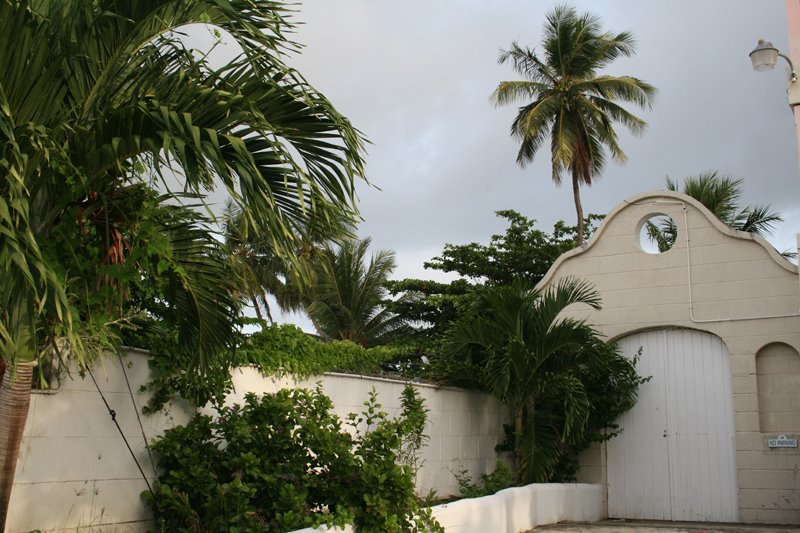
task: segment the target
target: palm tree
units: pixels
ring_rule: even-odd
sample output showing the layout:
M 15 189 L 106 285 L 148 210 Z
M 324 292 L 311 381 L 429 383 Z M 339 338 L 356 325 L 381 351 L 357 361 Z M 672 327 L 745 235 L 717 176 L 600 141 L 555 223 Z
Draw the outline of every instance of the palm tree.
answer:
M 771 235 L 775 228 L 775 224 L 782 222 L 782 217 L 767 206 L 758 205 L 741 207 L 739 203 L 742 193 L 743 180 L 721 175 L 716 171 L 708 171 L 684 179 L 682 192 L 698 200 L 725 224 L 734 229 L 759 235 L 763 237 Z M 678 184 L 667 177 L 666 183 L 669 190 L 678 191 Z
M 242 211 L 234 206 L 227 204 L 223 219 L 225 241 L 231 248 L 234 264 L 238 267 L 242 281 L 238 294 L 242 300 L 253 308 L 259 320 L 264 320 L 263 311 L 270 323 L 274 323 L 268 299 L 268 295 L 273 297 L 281 311 L 300 311 L 304 309 L 304 294 L 309 290 L 314 278 L 313 265 L 314 259 L 324 245 L 332 240 L 341 240 L 352 236 L 354 232 L 352 219 L 345 217 L 338 221 L 332 220 L 323 232 L 312 230 L 304 231 L 304 236 L 298 236 L 299 247 L 292 261 L 288 261 L 276 253 L 274 246 L 267 235 L 256 234 L 248 230 Z
M 281 3 L 265 0 L 2 0 L 0 4 L 0 264 L 0 349 L 6 369 L 0 391 L 0 525 L 3 529 L 29 397 L 31 366 L 43 355 L 64 345 L 81 366 L 90 363 L 87 336 L 93 324 L 112 323 L 137 276 L 130 274 L 139 266 L 172 278 L 160 287 L 172 305 L 187 310 L 184 337 L 196 350 L 198 369 L 208 364 L 207 355 L 230 341 L 231 310 L 225 271 L 200 215 L 163 216 L 183 194 L 170 192 L 159 198 L 136 192 L 162 190 L 177 180 L 190 198 L 201 202 L 216 186 L 222 186 L 246 215 L 246 227 L 270 240 L 276 255 L 289 260 L 297 254 L 298 242 L 307 230 L 323 233 L 332 227 L 330 221 L 355 216 L 354 180 L 363 174 L 363 138 L 334 107 L 281 58 L 294 45 L 285 39 L 292 29 Z M 204 56 L 182 45 L 179 29 L 198 22 L 223 30 L 243 52 L 222 68 L 212 68 Z M 96 283 L 76 284 L 69 268 L 93 263 Z M 68 250 L 92 250 L 89 257 L 68 258 Z M 101 301 L 92 307 L 78 304 L 85 299 Z M 62 243 L 56 235 L 72 227 Z M 102 309 L 103 317 L 91 316 L 92 309 Z
M 509 285 L 488 287 L 479 295 L 471 312 L 456 321 L 447 335 L 447 351 L 456 359 L 472 359 L 465 369 L 478 384 L 509 407 L 513 425 L 513 441 L 518 482 L 540 482 L 548 480 L 558 462 L 560 441 L 580 436 L 587 421 L 590 405 L 584 386 L 579 378 L 581 365 L 596 354 L 590 347 L 596 343 L 597 333 L 579 320 L 558 316 L 566 307 L 578 303 L 585 304 L 596 310 L 600 308 L 599 294 L 588 284 L 573 278 L 564 278 L 542 292 L 519 280 Z M 552 424 L 555 418 L 561 419 L 559 424 Z
M 366 346 L 384 343 L 403 330 L 405 323 L 400 317 L 390 312 L 383 304 L 388 292 L 384 285 L 395 266 L 394 252 L 381 249 L 367 261 L 367 254 L 372 239 L 366 238 L 359 241 L 346 241 L 339 246 L 327 245 L 315 259 L 315 281 L 307 297 L 306 310 L 320 336 L 326 339 L 348 340 Z
M 523 167 L 532 161 L 547 137 L 551 139 L 552 180 L 560 186 L 563 173 L 570 172 L 577 218 L 576 244 L 580 246 L 584 240 L 584 219 L 579 190 L 581 185 L 590 186 L 604 168 L 606 148 L 617 163 L 622 163 L 627 159 L 617 140 L 614 123 L 620 123 L 636 136 L 643 133 L 646 123 L 619 105 L 618 101 L 632 103 L 641 108 L 650 108 L 655 89 L 647 83 L 634 77 L 598 75 L 597 71 L 621 56 L 631 56 L 634 52 L 634 39 L 630 33 L 602 33 L 599 19 L 590 13 L 578 15 L 573 7 L 557 6 L 546 17 L 541 55 L 514 42 L 509 50 L 500 52 L 499 63 L 511 62 L 515 71 L 526 79 L 522 81 L 502 81 L 490 97 L 497 106 L 520 101 L 524 102 L 511 126 L 511 134 L 521 142 L 516 162 Z
M 784 220 L 779 214 L 771 210 L 769 205 L 741 206 L 739 202 L 742 195 L 743 180 L 720 174 L 716 171 L 708 171 L 684 178 L 682 192 L 697 200 L 707 208 L 722 222 L 733 229 L 766 237 L 772 234 L 777 224 Z M 655 241 L 662 252 L 670 249 L 677 238 L 677 228 L 671 219 L 658 224 L 648 222 L 647 229 L 650 238 Z M 666 185 L 668 190 L 679 191 L 679 184 L 667 176 Z

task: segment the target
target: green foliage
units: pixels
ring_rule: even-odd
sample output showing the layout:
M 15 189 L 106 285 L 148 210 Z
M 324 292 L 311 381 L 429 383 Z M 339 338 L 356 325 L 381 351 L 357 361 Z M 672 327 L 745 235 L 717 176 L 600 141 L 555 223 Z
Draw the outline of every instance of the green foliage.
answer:
M 495 466 L 495 470 L 487 474 L 481 474 L 479 481 L 475 481 L 469 477 L 467 470 L 463 470 L 454 474 L 456 478 L 461 496 L 465 498 L 475 498 L 494 494 L 499 491 L 516 485 L 514 473 L 504 460 L 497 458 Z
M 416 474 L 422 466 L 424 462 L 421 458 L 422 449 L 427 445 L 430 439 L 425 432 L 427 417 L 429 410 L 424 406 L 424 401 L 414 387 L 407 385 L 403 390 L 401 397 L 401 410 L 404 414 L 401 421 L 400 430 L 404 437 L 398 455 L 398 459 L 401 463 L 409 466 L 414 473 L 416 482 Z
M 194 355 L 179 347 L 174 329 L 169 328 L 158 322 L 150 322 L 144 329 L 148 338 L 144 343 L 150 350 L 149 366 L 152 380 L 142 388 L 152 392 L 149 401 L 143 409 L 143 413 L 153 413 L 158 411 L 173 399 L 180 398 L 188 401 L 193 405 L 202 407 L 207 404 L 221 405 L 228 393 L 232 391 L 231 371 L 238 361 L 235 349 L 223 349 L 207 354 L 208 369 L 201 374 L 195 370 Z
M 460 274 L 462 278 L 449 283 L 410 279 L 388 282 L 387 287 L 392 295 L 404 295 L 402 299 L 386 302 L 389 309 L 398 314 L 408 322 L 415 325 L 416 331 L 405 339 L 416 339 L 419 346 L 424 344 L 426 353 L 436 353 L 436 340 L 445 333 L 451 322 L 461 316 L 470 306 L 480 285 L 505 285 L 517 278 L 533 284 L 538 283 L 559 256 L 574 247 L 576 228 L 559 221 L 555 224 L 551 233 L 536 229 L 536 221 L 528 218 L 513 210 L 496 211 L 497 216 L 507 220 L 509 225 L 503 234 L 492 235 L 488 245 L 476 243 L 458 245 L 446 244 L 441 255 L 424 264 L 425 268 Z M 591 236 L 597 222 L 604 216 L 591 214 L 585 221 L 587 236 Z
M 85 341 L 99 331 L 104 340 L 114 337 L 101 330 L 137 314 L 131 299 L 167 309 L 177 330 L 177 343 L 189 370 L 201 376 L 213 371 L 216 356 L 234 342 L 235 272 L 197 209 L 175 207 L 187 199 L 202 204 L 212 191 L 222 189 L 246 214 L 248 229 L 269 239 L 276 254 L 292 259 L 307 232 L 338 231 L 338 220 L 356 218 L 355 181 L 364 174 L 362 135 L 283 58 L 297 46 L 286 38 L 293 30 L 286 5 L 269 0 L 220 1 L 0 0 L 0 310 L 0 357 L 11 367 L 60 351 L 87 367 L 98 343 Z M 199 22 L 226 33 L 240 54 L 218 67 L 183 42 L 186 27 Z M 3 530 L 16 454 L 1 454 L 0 526 Z M 22 431 L 2 424 L 0 440 L 15 444 Z M 1 387 L 0 400 L 5 403 L 30 393 Z
M 380 374 L 384 372 L 384 365 L 394 360 L 404 352 L 401 348 L 382 346 L 367 348 L 349 341 L 338 341 L 324 342 L 305 333 L 294 325 L 271 325 L 246 337 L 238 351 L 238 359 L 241 364 L 253 364 L 262 372 L 271 375 L 283 375 L 290 374 L 299 378 L 304 378 L 333 371 L 366 374 Z
M 641 355 L 641 348 L 631 361 L 621 354 L 615 344 L 606 343 L 594 336 L 586 349 L 595 353 L 595 356 L 586 359 L 587 364 L 579 366 L 576 370 L 577 377 L 583 385 L 590 403 L 586 426 L 578 437 L 570 441 L 560 442 L 558 463 L 554 466 L 551 482 L 574 482 L 579 468 L 578 456 L 592 444 L 606 441 L 619 434 L 621 430 L 616 422 L 621 415 L 632 408 L 636 403 L 638 390 L 641 385 L 650 380 L 650 376 L 640 377 L 635 369 Z M 556 426 L 564 423 L 556 418 L 554 422 Z M 559 402 L 556 397 L 553 402 Z
M 186 425 L 169 430 L 152 446 L 160 456 L 161 474 L 154 497 L 147 492 L 142 494 L 154 511 L 159 530 L 200 532 L 223 531 L 287 531 L 321 524 L 336 525 L 355 523 L 360 530 L 381 532 L 442 531 L 426 509 L 421 509 L 414 493 L 412 468 L 399 463 L 406 440 L 417 441 L 417 430 L 421 420 L 424 427 L 425 409 L 415 392 L 404 391 L 403 411 L 398 419 L 391 419 L 381 410 L 374 390 L 360 415 L 351 415 L 347 423 L 353 429 L 348 433 L 340 419 L 331 413 L 332 404 L 319 388 L 315 390 L 285 390 L 259 398 L 249 393 L 243 406 L 219 407 L 215 418 L 198 414 Z
M 424 370 L 414 363 L 418 360 L 410 347 L 401 345 L 367 348 L 348 341 L 322 341 L 292 325 L 268 325 L 261 321 L 253 322 L 261 326 L 261 330 L 246 335 L 238 334 L 234 347 L 207 354 L 208 370 L 201 375 L 192 368 L 193 355 L 180 348 L 175 330 L 169 327 L 169 321 L 139 321 L 135 332 L 126 338 L 127 344 L 149 349 L 151 353 L 149 364 L 153 380 L 145 387 L 153 393 L 144 411 L 155 412 L 171 400 L 179 397 L 201 407 L 210 402 L 214 405 L 221 405 L 232 386 L 230 371 L 237 365 L 254 365 L 265 375 L 276 376 L 290 375 L 302 379 L 330 372 L 339 372 L 370 375 L 390 374 L 418 378 Z
M 517 279 L 533 284 L 538 283 L 556 259 L 564 253 L 574 248 L 576 227 L 567 226 L 563 221 L 557 221 L 551 234 L 535 228 L 536 221 L 528 218 L 513 210 L 501 210 L 496 212 L 497 216 L 507 220 L 509 225 L 504 234 L 493 234 L 488 245 L 473 243 L 462 245 L 446 244 L 441 255 L 424 264 L 425 267 L 446 272 L 454 272 L 466 278 L 492 285 L 506 285 Z M 589 228 L 587 238 L 591 235 L 594 225 L 604 216 L 591 214 L 585 222 Z
M 326 339 L 347 340 L 366 346 L 384 344 L 406 329 L 404 320 L 386 307 L 383 301 L 386 295 L 385 283 L 395 267 L 394 251 L 380 250 L 367 259 L 367 252 L 372 240 L 368 238 L 358 241 L 348 240 L 336 247 L 329 245 L 320 251 L 314 262 L 315 280 L 307 296 L 306 312 L 320 335 Z
M 543 482 L 573 476 L 577 454 L 592 442 L 600 439 L 605 428 L 615 429 L 614 419 L 634 404 L 640 380 L 636 375 L 634 365 L 600 339 L 598 333 L 579 320 L 560 315 L 568 307 L 577 303 L 599 309 L 599 295 L 589 285 L 574 279 L 566 278 L 544 291 L 539 291 L 520 281 L 510 285 L 484 288 L 471 311 L 456 322 L 448 333 L 448 346 L 437 367 L 448 381 L 476 386 L 490 393 L 508 405 L 512 420 L 509 449 L 514 451 L 516 478 L 519 483 Z
M 699 201 L 721 221 L 732 229 L 751 233 L 765 237 L 772 234 L 776 224 L 782 222 L 783 218 L 777 213 L 771 210 L 769 205 L 749 205 L 741 207 L 739 203 L 742 193 L 743 180 L 721 175 L 716 170 L 685 178 L 681 192 Z M 649 221 L 646 226 L 649 238 L 657 244 L 660 252 L 668 251 L 673 245 L 677 237 L 677 227 L 672 220 L 664 220 L 656 225 Z M 666 184 L 670 191 L 679 191 L 678 183 L 667 177 Z

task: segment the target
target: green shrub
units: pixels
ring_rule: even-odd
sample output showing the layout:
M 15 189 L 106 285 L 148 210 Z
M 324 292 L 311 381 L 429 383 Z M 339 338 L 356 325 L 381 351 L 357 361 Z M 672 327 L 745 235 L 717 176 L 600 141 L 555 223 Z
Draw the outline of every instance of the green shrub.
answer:
M 305 333 L 294 325 L 270 325 L 246 337 L 239 351 L 239 359 L 242 364 L 251 364 L 257 366 L 263 373 L 271 375 L 291 374 L 296 377 L 303 378 L 333 371 L 367 374 L 379 374 L 384 372 L 383 365 L 401 356 L 401 349 L 384 346 L 366 348 L 349 341 L 339 341 L 323 342 Z
M 413 468 L 400 463 L 401 453 L 408 440 L 417 441 L 415 434 L 421 415 L 424 428 L 425 410 L 421 401 L 405 402 L 400 418 L 391 419 L 382 411 L 374 390 L 360 415 L 351 415 L 347 422 L 353 431 L 346 431 L 341 420 L 331 412 L 332 402 L 318 389 L 283 390 L 260 398 L 248 393 L 243 406 L 220 407 L 215 417 L 197 414 L 187 425 L 169 430 L 152 446 L 160 456 L 161 475 L 154 494 L 142 494 L 154 511 L 158 530 L 174 532 L 235 532 L 288 531 L 321 524 L 338 525 L 354 522 L 361 530 L 381 532 L 442 531 L 427 509 L 421 509 L 414 493 Z M 403 394 L 418 399 L 417 393 L 412 390 Z
M 505 462 L 498 458 L 496 461 L 495 470 L 488 474 L 482 474 L 478 482 L 473 481 L 466 470 L 453 474 L 456 478 L 461 496 L 465 498 L 475 498 L 490 495 L 504 489 L 515 485 L 515 477 L 513 472 Z

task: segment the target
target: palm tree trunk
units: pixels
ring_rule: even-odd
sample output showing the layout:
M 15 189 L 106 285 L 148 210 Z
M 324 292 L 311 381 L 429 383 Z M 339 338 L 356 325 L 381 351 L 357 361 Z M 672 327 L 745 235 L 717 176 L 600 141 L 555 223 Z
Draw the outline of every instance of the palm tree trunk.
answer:
M 263 321 L 264 320 L 261 311 L 259 303 L 255 294 L 251 294 L 251 303 L 254 309 L 256 314 L 259 321 Z
M 13 368 L 8 368 L 4 374 L 0 389 L 0 499 L 0 531 L 4 531 L 18 455 L 29 408 L 33 368 L 36 363 L 19 363 Z
M 523 446 L 523 439 L 524 427 L 522 410 L 518 410 L 514 416 L 514 437 L 515 447 L 516 477 L 517 483 L 523 483 L 528 465 L 526 459 L 527 455 L 524 453 Z
M 575 169 L 573 169 L 572 178 L 573 192 L 574 200 L 577 216 L 577 223 L 576 246 L 582 246 L 584 242 L 584 219 L 579 189 L 579 182 L 577 173 Z

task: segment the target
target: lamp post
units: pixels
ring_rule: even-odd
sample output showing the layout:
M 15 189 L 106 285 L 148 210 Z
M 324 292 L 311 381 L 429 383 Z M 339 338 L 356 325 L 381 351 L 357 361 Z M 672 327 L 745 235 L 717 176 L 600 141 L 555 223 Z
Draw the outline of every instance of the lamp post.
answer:
M 757 45 L 749 54 L 752 64 L 754 70 L 759 72 L 771 70 L 775 68 L 778 56 L 782 58 L 788 63 L 788 82 L 787 93 L 789 104 L 793 111 L 796 111 L 796 107 L 800 102 L 800 84 L 798 84 L 798 76 L 795 70 L 792 60 L 786 55 L 780 52 L 771 42 L 763 40 L 759 40 Z
M 759 40 L 757 45 L 749 54 L 752 64 L 753 69 L 760 72 L 774 69 L 776 65 L 778 56 L 782 58 L 788 63 L 787 75 L 788 79 L 787 94 L 788 102 L 791 110 L 794 116 L 796 129 L 796 137 L 798 144 L 798 156 L 800 164 L 800 83 L 792 61 L 790 57 L 780 52 L 771 42 L 763 40 Z M 797 234 L 798 257 L 800 257 L 800 234 Z

